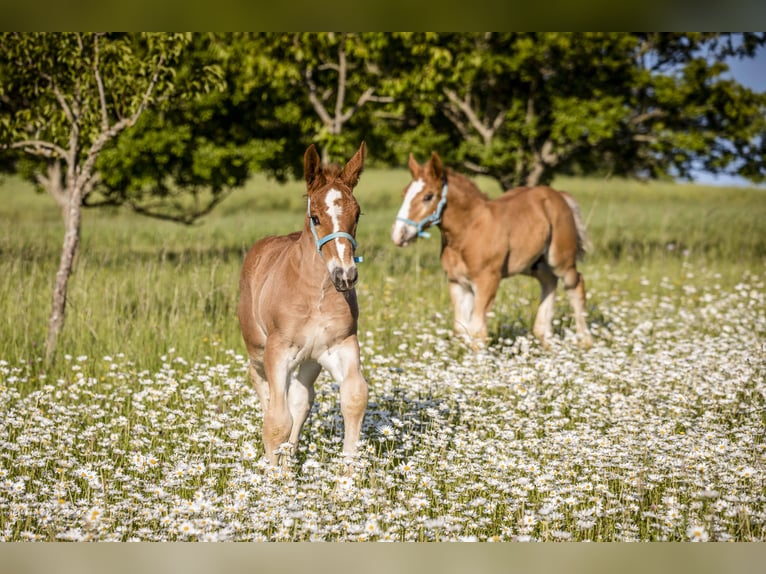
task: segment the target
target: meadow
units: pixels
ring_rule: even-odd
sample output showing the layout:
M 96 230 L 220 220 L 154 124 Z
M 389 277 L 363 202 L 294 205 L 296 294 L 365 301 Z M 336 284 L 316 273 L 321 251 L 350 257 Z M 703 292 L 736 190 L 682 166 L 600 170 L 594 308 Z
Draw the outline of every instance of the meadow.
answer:
M 191 228 L 143 218 L 122 210 L 86 211 L 77 268 L 70 282 L 68 313 L 56 363 L 45 366 L 42 357 L 51 290 L 63 239 L 61 218 L 52 200 L 13 178 L 0 186 L 0 540 L 83 540 L 656 541 L 766 541 L 766 288 L 766 190 L 568 178 L 554 182 L 577 197 L 594 247 L 580 267 L 587 281 L 589 322 L 596 344 L 586 352 L 575 346 L 570 310 L 561 290 L 556 309 L 557 344 L 544 351 L 530 333 L 540 291 L 534 281 L 519 276 L 503 282 L 490 323 L 491 345 L 476 354 L 452 336 L 448 286 L 439 265 L 439 233 L 406 249 L 395 248 L 388 235 L 408 173 L 368 169 L 356 190 L 363 213 L 357 238 L 363 258 L 358 287 L 363 370 L 371 390 L 354 474 L 344 477 L 340 458 L 342 426 L 336 385 L 323 373 L 317 382 L 317 398 L 289 470 L 270 469 L 262 460 L 260 405 L 246 378 L 246 362 L 235 316 L 239 267 L 249 245 L 262 236 L 300 229 L 305 207 L 301 182 L 280 185 L 258 176 Z M 490 196 L 501 192 L 492 182 L 479 180 Z

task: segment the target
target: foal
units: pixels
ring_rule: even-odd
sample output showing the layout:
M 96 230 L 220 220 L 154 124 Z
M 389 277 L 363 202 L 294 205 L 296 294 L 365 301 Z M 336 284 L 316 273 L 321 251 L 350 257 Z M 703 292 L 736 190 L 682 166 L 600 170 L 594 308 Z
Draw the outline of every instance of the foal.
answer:
M 392 228 L 392 241 L 399 246 L 406 246 L 420 237 L 429 236 L 423 231 L 434 224 L 440 228 L 442 240 L 441 264 L 448 277 L 454 316 L 454 330 L 482 344 L 487 338 L 487 314 L 491 308 L 501 279 L 517 274 L 531 275 L 541 283 L 542 296 L 532 331 L 546 346 L 551 336 L 557 281 L 562 279 L 572 307 L 580 345 L 588 349 L 593 343 L 585 318 L 585 288 L 583 276 L 576 270 L 576 259 L 584 254 L 587 239 L 577 204 L 570 195 L 544 186 L 516 188 L 491 201 L 465 176 L 444 168 L 438 155 L 433 152 L 430 160 L 421 167 L 410 153 L 409 166 L 413 181 L 404 189 L 404 199 Z
M 302 231 L 261 239 L 247 253 L 240 276 L 238 318 L 249 357 L 249 376 L 258 394 L 264 413 L 262 436 L 266 456 L 271 464 L 286 464 L 287 458 L 280 455 L 295 453 L 300 432 L 314 402 L 314 382 L 324 366 L 340 386 L 340 401 L 344 424 L 343 454 L 354 455 L 368 398 L 368 389 L 360 367 L 360 354 L 357 336 L 358 305 L 354 286 L 357 280 L 355 236 L 360 210 L 353 192 L 363 168 L 367 148 L 363 141 L 359 149 L 341 170 L 324 168 L 313 144 L 304 153 L 304 171 L 308 194 L 306 215 Z

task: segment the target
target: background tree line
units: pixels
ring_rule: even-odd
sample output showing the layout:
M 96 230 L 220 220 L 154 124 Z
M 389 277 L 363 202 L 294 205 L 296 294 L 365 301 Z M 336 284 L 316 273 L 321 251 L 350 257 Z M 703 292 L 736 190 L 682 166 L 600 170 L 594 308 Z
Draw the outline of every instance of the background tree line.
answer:
M 410 150 L 423 157 L 435 148 L 450 163 L 467 171 L 492 176 L 506 187 L 550 182 L 556 173 L 608 174 L 646 178 L 689 177 L 692 168 L 742 176 L 756 182 L 766 178 L 766 156 L 762 137 L 766 127 L 766 97 L 726 78 L 726 57 L 750 58 L 766 41 L 765 33 L 374 33 L 256 33 L 161 35 L 167 50 L 175 48 L 166 93 L 150 104 L 129 130 L 124 130 L 100 151 L 94 167 L 95 178 L 84 205 L 127 204 L 139 212 L 188 222 L 205 213 L 254 171 L 264 171 L 280 179 L 299 175 L 302 152 L 311 141 L 319 144 L 325 160 L 347 156 L 363 138 L 371 144 L 371 159 L 380 166 L 403 165 Z M 63 158 L 14 145 L 42 121 L 53 131 L 57 106 L 37 106 L 22 94 L 33 72 L 12 57 L 11 43 L 36 44 L 37 53 L 57 54 L 78 35 L 61 34 L 3 35 L 0 98 L 0 124 L 5 168 L 18 171 L 53 192 L 61 186 Z M 101 38 L 103 61 L 116 46 L 141 43 L 141 35 L 110 34 Z M 57 70 L 83 75 L 82 57 L 78 66 L 59 61 Z M 131 68 L 114 69 L 131 85 Z M 106 94 L 108 106 L 118 106 L 119 93 Z
M 258 170 L 282 180 L 300 175 L 303 149 L 317 142 L 326 161 L 349 156 L 363 138 L 369 143 L 371 163 L 383 166 L 403 165 L 410 151 L 423 158 L 436 149 L 447 163 L 471 173 L 493 176 L 505 187 L 547 183 L 557 174 L 596 174 L 650 178 L 688 178 L 694 168 L 762 181 L 766 176 L 766 94 L 754 92 L 726 77 L 726 58 L 750 58 L 766 41 L 766 33 L 372 33 L 87 34 L 79 33 L 0 33 L 0 169 L 21 174 L 49 193 L 61 208 L 66 231 L 49 326 L 48 355 L 52 355 L 64 315 L 67 282 L 79 242 L 81 208 L 124 205 L 142 214 L 189 223 L 207 213 Z

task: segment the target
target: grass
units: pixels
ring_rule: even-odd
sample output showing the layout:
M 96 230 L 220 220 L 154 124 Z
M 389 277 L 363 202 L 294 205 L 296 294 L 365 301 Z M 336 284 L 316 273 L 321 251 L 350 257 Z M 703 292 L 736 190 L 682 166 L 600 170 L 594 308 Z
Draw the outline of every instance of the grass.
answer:
M 355 477 L 338 476 L 341 427 L 337 388 L 324 374 L 317 383 L 317 399 L 291 473 L 275 472 L 262 465 L 258 400 L 245 381 L 243 351 L 235 314 L 239 267 L 248 245 L 264 235 L 297 230 L 303 218 L 303 187 L 298 183 L 282 186 L 257 177 L 196 227 L 182 227 L 117 211 L 86 212 L 81 250 L 70 286 L 68 314 L 58 362 L 46 371 L 40 358 L 63 232 L 54 202 L 12 178 L 0 187 L 0 535 L 3 539 L 418 540 L 764 540 L 764 387 L 766 204 L 763 190 L 570 179 L 555 182 L 578 198 L 595 249 L 581 266 L 589 289 L 589 320 L 598 344 L 589 352 L 576 350 L 565 296 L 556 305 L 556 328 L 561 344 L 546 353 L 529 335 L 540 292 L 532 280 L 516 278 L 503 282 L 491 322 L 494 344 L 478 356 L 450 337 L 451 313 L 437 236 L 400 250 L 387 238 L 407 172 L 368 170 L 356 192 L 364 213 L 358 235 L 363 262 L 358 286 L 363 364 L 371 395 Z M 481 187 L 494 196 L 501 191 L 483 180 Z

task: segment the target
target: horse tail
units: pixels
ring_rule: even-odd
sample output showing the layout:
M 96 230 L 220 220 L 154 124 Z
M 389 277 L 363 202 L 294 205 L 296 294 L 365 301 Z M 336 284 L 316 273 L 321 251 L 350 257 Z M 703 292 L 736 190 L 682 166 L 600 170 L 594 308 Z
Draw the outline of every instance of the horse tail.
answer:
M 592 244 L 587 234 L 585 226 L 579 206 L 573 197 L 568 192 L 560 191 L 561 194 L 570 208 L 572 212 L 575 223 L 577 234 L 577 258 L 582 259 L 586 253 L 592 251 Z

